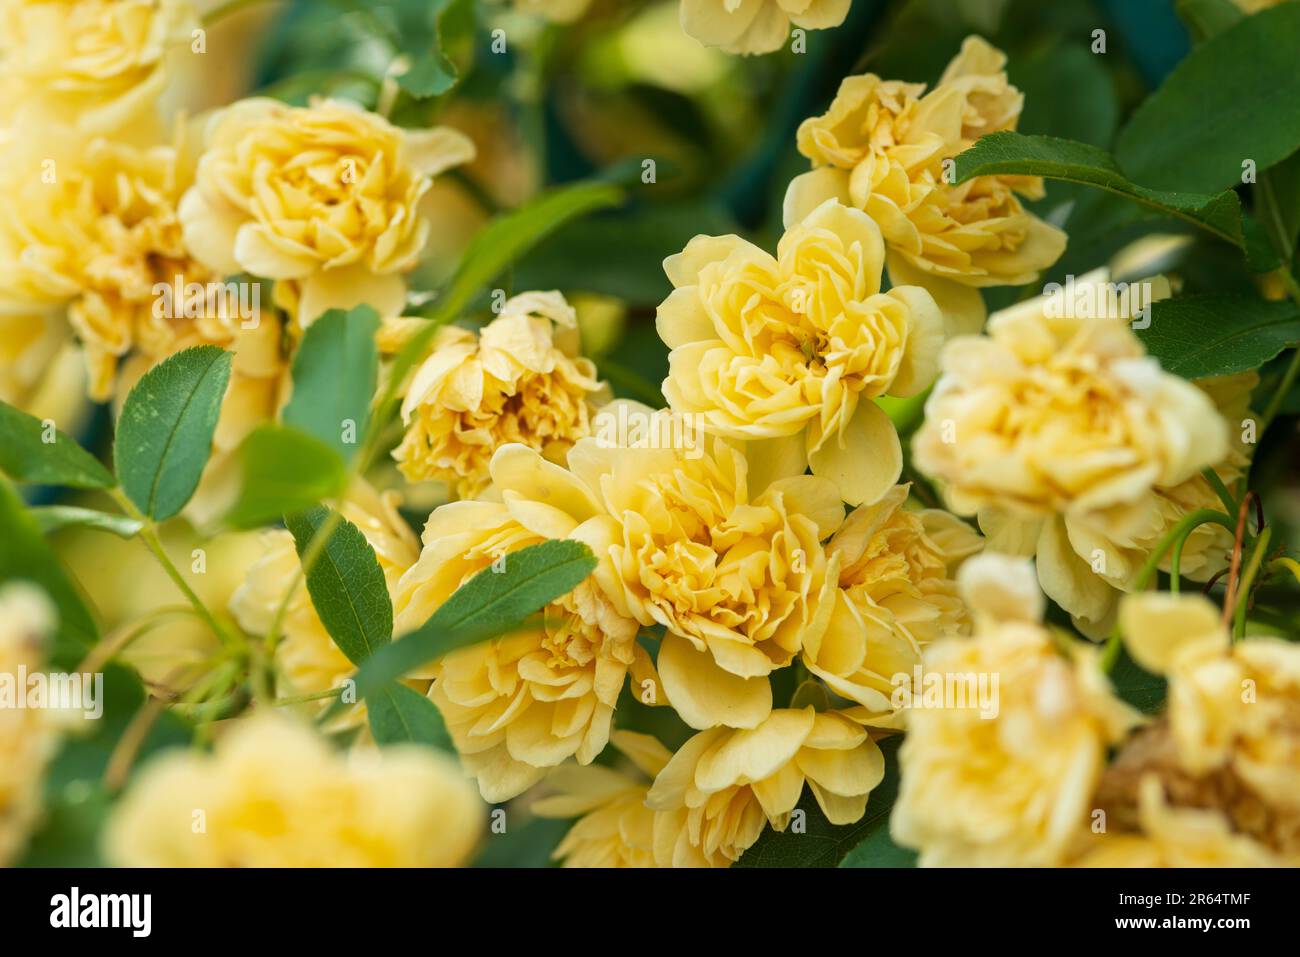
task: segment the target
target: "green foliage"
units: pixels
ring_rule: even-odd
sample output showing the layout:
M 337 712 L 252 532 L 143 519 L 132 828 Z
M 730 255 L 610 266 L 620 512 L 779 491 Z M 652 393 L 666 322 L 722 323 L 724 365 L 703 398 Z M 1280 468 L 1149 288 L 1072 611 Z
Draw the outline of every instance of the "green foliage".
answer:
M 357 527 L 341 516 L 323 506 L 286 518 L 285 522 L 293 536 L 296 549 L 307 570 L 306 585 L 317 614 L 336 645 L 355 664 L 360 664 L 389 642 L 392 634 L 393 612 L 383 571 L 372 547 Z M 312 543 L 321 534 L 327 534 L 323 548 Z M 306 557 L 315 546 L 319 556 L 309 564 Z
M 278 520 L 282 515 L 296 513 L 342 493 L 346 482 L 346 466 L 334 448 L 295 428 L 265 423 L 248 435 L 238 451 L 242 469 L 241 493 L 225 520 L 235 527 L 250 528 Z
M 1123 170 L 1136 181 L 1166 190 L 1211 193 L 1243 183 L 1243 162 L 1250 159 L 1261 172 L 1284 159 L 1300 147 L 1300 111 L 1278 107 L 1300 101 L 1300 74 L 1294 57 L 1300 48 L 1300 6 L 1288 2 L 1240 20 L 1197 47 L 1134 113 L 1118 137 L 1115 156 Z
M 1002 174 L 1036 176 L 1095 187 L 1124 197 L 1158 212 L 1184 220 L 1242 249 L 1257 272 L 1275 268 L 1277 261 L 1259 233 L 1244 221 L 1239 198 L 1231 189 L 1215 194 L 1155 190 L 1130 182 L 1107 152 L 1087 144 L 1041 136 L 1030 136 L 1009 132 L 1000 132 L 983 137 L 957 157 L 956 170 L 958 183 L 980 175 Z
M 32 507 L 31 513 L 41 531 L 47 534 L 69 526 L 80 526 L 109 532 L 122 538 L 132 538 L 145 524 L 139 520 L 124 515 L 107 513 L 92 509 L 73 506 L 55 506 Z
M 128 394 L 118 422 L 114 450 L 114 461 L 123 490 L 141 512 L 159 521 L 177 514 L 191 498 L 210 455 L 212 441 L 231 371 L 231 354 L 213 346 L 199 346 L 176 353 L 147 372 Z
M 1275 302 L 1239 297 L 1200 297 L 1159 301 L 1152 305 L 1150 326 L 1137 332 L 1149 351 L 1167 370 L 1190 380 L 1257 369 L 1284 350 L 1300 343 L 1300 306 L 1290 301 Z
M 72 439 L 55 427 L 0 401 L 0 470 L 16 481 L 91 489 L 112 487 L 115 483 L 112 474 L 97 460 L 83 449 Z
M 448 753 L 456 753 L 441 713 L 428 697 L 402 684 L 393 682 L 371 692 L 366 698 L 370 730 L 375 740 L 382 745 L 405 743 L 423 744 Z
M 360 306 L 348 311 L 335 309 L 327 311 L 309 326 L 295 355 L 292 368 L 293 392 L 282 413 L 282 421 L 333 448 L 345 462 L 355 453 L 365 427 L 378 376 L 378 353 L 375 338 L 379 325 L 378 314 L 368 306 Z
M 596 567 L 596 560 L 587 546 L 567 539 L 537 543 L 504 556 L 500 566 L 485 568 L 460 587 L 423 626 L 401 637 L 366 664 L 358 674 L 358 685 L 363 695 L 452 650 L 510 631 L 585 580 Z

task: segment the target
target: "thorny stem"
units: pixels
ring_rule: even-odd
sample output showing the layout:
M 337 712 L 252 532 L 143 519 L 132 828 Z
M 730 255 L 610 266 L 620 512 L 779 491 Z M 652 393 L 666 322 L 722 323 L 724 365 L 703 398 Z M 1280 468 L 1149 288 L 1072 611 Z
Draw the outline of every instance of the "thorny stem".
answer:
M 1239 574 L 1247 526 L 1247 519 L 1252 499 L 1259 501 L 1256 492 L 1249 491 L 1242 499 L 1238 512 L 1236 526 L 1234 530 L 1234 543 L 1223 609 L 1223 623 L 1226 628 L 1232 620 L 1240 583 Z
M 1259 532 L 1240 583 L 1240 595 L 1236 603 L 1233 630 L 1234 638 L 1239 639 L 1244 636 L 1246 617 L 1251 596 L 1252 586 L 1260 568 L 1273 530 L 1266 527 Z

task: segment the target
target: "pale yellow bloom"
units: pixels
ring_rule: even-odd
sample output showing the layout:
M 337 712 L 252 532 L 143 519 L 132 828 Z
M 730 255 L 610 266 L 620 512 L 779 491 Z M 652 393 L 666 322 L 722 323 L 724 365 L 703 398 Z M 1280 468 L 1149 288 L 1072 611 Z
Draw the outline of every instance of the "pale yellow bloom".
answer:
M 3 0 L 0 4 L 0 79 L 17 125 L 63 123 L 96 133 L 115 131 L 132 136 L 141 125 L 150 129 L 169 73 L 169 60 L 188 55 L 192 35 L 199 23 L 190 0 Z
M 977 287 L 1026 284 L 1059 258 L 1067 243 L 1064 233 L 1027 212 L 1016 194 L 1035 200 L 1044 196 L 1041 178 L 984 175 L 954 186 L 944 166 L 982 135 L 1016 128 L 1024 96 L 1006 81 L 1005 56 L 978 37 L 968 37 L 934 89 L 925 95 L 923 85 L 883 80 L 871 74 L 846 78 L 827 114 L 804 121 L 798 132 L 798 149 L 813 162 L 814 170 L 791 181 L 785 202 L 786 226 L 800 221 L 829 196 L 864 210 L 878 223 L 889 248 L 889 271 L 894 283 L 922 285 L 933 293 L 954 332 L 977 332 L 985 311 Z
M 935 643 L 924 651 L 924 670 L 947 680 L 978 676 L 994 691 L 994 716 L 977 707 L 937 707 L 914 701 L 907 715 L 907 736 L 900 751 L 902 782 L 890 823 L 896 841 L 919 850 L 922 866 L 1053 866 L 1064 862 L 1071 845 L 1087 824 L 1092 797 L 1106 761 L 1107 750 L 1137 719 L 1112 693 L 1091 647 L 1074 646 L 1067 657 L 1038 620 L 1043 608 L 1028 562 L 987 554 L 966 562 L 959 574 L 963 595 L 977 619 L 974 636 Z
M 551 855 L 566 867 L 654 867 L 654 829 L 657 813 L 646 806 L 646 796 L 652 780 L 668 763 L 672 755 L 658 740 L 648 735 L 619 729 L 611 734 L 610 743 L 629 760 L 633 768 L 626 771 L 599 765 L 582 766 L 565 765 L 551 772 L 547 779 L 547 788 L 556 792 L 531 804 L 532 812 L 543 817 L 578 818 Z
M 393 454 L 404 476 L 413 481 L 434 479 L 446 482 L 460 498 L 474 498 L 489 485 L 488 464 L 494 452 L 507 443 L 521 443 L 542 453 L 550 461 L 561 463 L 575 440 L 590 434 L 592 413 L 609 398 L 609 388 L 598 381 L 595 365 L 580 354 L 575 312 L 558 292 L 532 292 L 513 297 L 505 303 L 500 314 L 476 334 L 460 327 L 446 326 L 435 336 L 430 356 L 416 372 L 407 389 L 401 411 L 408 432 Z
M 318 734 L 282 716 L 260 715 L 240 722 L 219 739 L 212 755 L 186 750 L 168 751 L 145 767 L 115 809 L 106 829 L 106 858 L 116 866 L 171 867 L 437 867 L 464 864 L 483 833 L 484 807 L 453 761 L 426 748 L 410 745 L 338 755 Z
M 809 635 L 825 625 L 816 611 L 835 586 L 835 573 L 821 543 L 844 519 L 838 491 L 826 480 L 783 472 L 758 443 L 739 448 L 720 438 L 704 437 L 693 447 L 631 447 L 600 430 L 598 436 L 580 440 L 568 456 L 568 471 L 549 466 L 535 453 L 517 446 L 504 447 L 493 460 L 493 478 L 509 501 L 517 497 L 542 510 L 557 510 L 586 519 L 599 531 L 595 580 L 620 613 L 646 626 L 662 625 L 668 631 L 659 648 L 658 669 L 664 691 L 687 724 L 701 730 L 718 724 L 752 728 L 770 713 L 772 699 L 767 674 L 790 664 Z M 666 421 L 645 407 L 619 400 L 601 414 L 641 421 Z
M 111 396 L 119 360 L 134 348 L 155 359 L 171 354 L 190 323 L 167 315 L 154 288 L 160 283 L 171 285 L 179 275 L 185 283 L 206 283 L 214 277 L 191 258 L 183 240 L 177 205 L 191 175 L 182 126 L 171 144 L 139 148 L 96 137 L 88 142 L 68 131 L 50 127 L 10 139 L 2 148 L 6 166 L 6 216 L 0 224 L 0 312 L 11 314 L 66 308 L 69 322 L 83 344 L 90 375 L 90 397 L 102 401 Z M 200 319 L 205 342 L 231 336 L 228 319 Z
M 368 303 L 383 315 L 399 315 L 405 299 L 404 273 L 413 267 L 432 226 L 416 210 L 434 175 L 474 157 L 474 146 L 464 135 L 447 128 L 405 132 L 383 118 L 344 101 L 323 100 L 306 107 L 291 107 L 271 99 L 251 98 L 237 103 L 211 116 L 194 186 L 184 196 L 179 210 L 187 244 L 205 265 L 222 275 L 241 272 L 294 284 L 299 323 L 306 326 L 326 310 Z
M 695 735 L 680 748 L 655 779 L 646 801 L 658 813 L 654 822 L 654 856 L 658 866 L 730 866 L 758 839 L 766 824 L 781 832 L 787 827 L 807 781 L 826 819 L 837 825 L 850 824 L 862 818 L 870 791 L 884 778 L 883 754 L 860 726 L 835 712 L 819 713 L 811 708 L 776 710 L 752 729 L 715 728 Z
M 61 422 L 73 421 L 85 392 L 85 370 L 80 351 L 75 344 L 71 328 L 61 310 L 48 309 L 26 313 L 0 314 L 0 400 L 43 419 L 49 417 Z
M 903 719 L 890 703 L 895 675 L 910 675 L 921 660 L 923 649 L 935 641 L 969 633 L 971 623 L 954 578 L 959 563 L 982 548 L 982 539 L 967 525 L 942 509 L 906 509 L 909 486 L 901 485 L 891 490 L 879 503 L 854 510 L 828 543 L 828 552 L 839 557 L 839 588 L 825 633 L 805 638 L 801 660 L 836 693 L 863 705 L 873 724 L 898 727 Z
M 1039 581 L 1047 595 L 1072 614 L 1080 628 L 1094 635 L 1110 627 L 1119 589 L 1126 588 L 1164 531 L 1190 508 L 1212 503 L 1214 496 L 1199 472 L 1226 461 L 1230 453 L 1229 426 L 1206 391 L 1161 370 L 1120 315 L 1073 315 L 1060 293 L 1018 305 L 991 317 L 986 336 L 961 336 L 944 347 L 942 375 L 926 405 L 926 420 L 913 441 L 917 467 L 940 482 L 950 506 L 957 514 L 978 514 L 992 550 L 1036 556 Z M 1208 533 L 1197 538 L 1188 554 L 1188 571 L 1211 573 L 1215 538 Z
M 1119 620 L 1126 645 L 1140 665 L 1169 678 L 1168 720 L 1181 765 L 1192 774 L 1231 773 L 1279 817 L 1290 822 L 1291 852 L 1300 855 L 1300 728 L 1295 720 L 1300 711 L 1300 646 L 1275 638 L 1250 638 L 1233 643 L 1216 607 L 1202 596 L 1142 593 L 1124 597 Z
M 17 582 L 0 587 L 0 682 L 8 687 L 8 692 L 0 691 L 0 698 L 10 698 L 0 706 L 0 868 L 15 860 L 26 845 L 29 834 L 41 815 L 41 798 L 44 770 L 57 745 L 56 726 L 48 710 L 19 708 L 15 697 L 27 694 L 19 672 L 20 667 L 29 675 L 40 670 L 45 660 L 44 644 L 55 625 L 55 610 L 44 593 L 25 583 Z
M 727 52 L 746 55 L 770 53 L 780 48 L 789 36 L 792 26 L 804 29 L 825 29 L 837 26 L 843 22 L 849 11 L 851 0 L 681 0 L 681 21 L 683 30 L 706 46 L 718 47 Z
M 466 768 L 477 779 L 484 798 L 494 803 L 517 796 L 571 756 L 588 765 L 608 742 L 613 710 L 631 664 L 646 653 L 636 643 L 637 623 L 619 612 L 590 578 L 543 610 L 541 623 L 448 654 L 437 663 L 429 695 L 441 711 Z M 511 471 L 521 457 L 537 455 L 518 445 L 503 447 L 492 465 L 493 477 L 505 492 L 502 501 L 461 501 L 436 508 L 424 530 L 422 555 L 395 587 L 396 634 L 420 627 L 468 578 L 490 567 L 508 573 L 511 552 L 545 540 L 569 538 L 588 544 L 598 556 L 611 546 L 605 527 L 594 521 L 595 509 L 563 508 L 573 502 L 527 499 L 514 493 Z M 538 470 L 560 472 L 559 468 L 536 458 Z
M 274 656 L 280 697 L 327 692 L 353 677 L 357 668 L 335 644 L 319 618 L 305 586 L 299 582 L 288 602 Z M 288 587 L 300 574 L 300 560 L 291 534 L 285 529 L 265 531 L 263 556 L 249 568 L 243 582 L 230 598 L 229 609 L 243 629 L 251 635 L 267 636 Z M 419 550 L 415 536 L 397 510 L 401 498 L 393 491 L 379 493 L 363 482 L 356 482 L 340 509 L 342 516 L 355 525 L 373 548 L 391 595 L 402 575 L 417 561 Z M 349 728 L 365 722 L 366 712 L 363 703 L 345 709 L 336 725 Z M 333 703 L 322 700 L 317 710 Z
M 1113 831 L 1090 835 L 1080 840 L 1079 856 L 1071 865 L 1081 867 L 1132 868 L 1173 867 L 1280 867 L 1286 862 L 1249 836 L 1234 831 L 1229 821 L 1216 809 L 1174 806 L 1168 802 L 1157 776 L 1149 775 L 1140 781 L 1139 796 L 1140 833 Z
M 682 253 L 668 258 L 663 265 L 676 290 L 660 305 L 655 325 L 672 352 L 663 391 L 674 412 L 700 416 L 709 431 L 742 440 L 783 439 L 810 462 L 814 473 L 834 481 L 850 505 L 874 501 L 899 479 L 902 453 L 894 426 L 873 400 L 881 395 L 914 396 L 934 380 L 943 335 L 943 318 L 929 293 L 917 286 L 899 286 L 881 293 L 884 248 L 877 225 L 860 211 L 829 200 L 784 234 L 775 257 L 736 236 L 694 238 Z

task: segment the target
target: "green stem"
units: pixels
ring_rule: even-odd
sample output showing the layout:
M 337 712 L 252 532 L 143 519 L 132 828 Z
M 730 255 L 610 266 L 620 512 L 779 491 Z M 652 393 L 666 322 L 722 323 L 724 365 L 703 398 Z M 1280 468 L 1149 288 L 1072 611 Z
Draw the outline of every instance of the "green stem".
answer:
M 1234 619 L 1233 635 L 1238 639 L 1244 636 L 1248 604 L 1253 584 L 1261 566 L 1272 532 L 1272 527 L 1266 527 L 1259 532 L 1246 567 L 1241 577 Z
M 1220 477 L 1212 468 L 1207 468 L 1202 471 L 1202 475 L 1212 487 L 1225 507 L 1225 511 L 1230 515 L 1236 514 L 1239 505 Z
M 270 703 L 276 707 L 286 707 L 339 696 L 344 689 L 340 687 L 323 691 L 277 699 Z
M 234 637 L 217 619 L 189 584 L 167 554 L 156 532 L 156 525 L 149 520 L 119 488 L 111 493 L 126 513 L 144 524 L 138 536 L 200 617 L 223 645 L 229 647 L 239 645 Z
M 1282 403 L 1291 389 L 1300 373 L 1300 348 L 1293 352 L 1289 365 L 1263 414 L 1259 429 L 1260 438 L 1280 409 Z
M 244 9 L 271 0 L 226 0 L 228 1 L 214 8 L 202 17 L 202 26 L 209 27 L 223 19 Z
M 1159 542 L 1133 580 L 1131 590 L 1135 592 L 1145 590 L 1158 569 L 1160 562 L 1171 548 L 1174 548 L 1173 581 L 1177 582 L 1177 562 L 1181 559 L 1182 544 L 1195 528 L 1207 523 L 1217 523 L 1235 534 L 1235 524 L 1228 514 L 1211 509 L 1199 509 L 1185 515 Z M 1109 672 L 1118 659 L 1121 643 L 1120 629 L 1117 622 L 1104 646 L 1101 661 L 1102 667 Z

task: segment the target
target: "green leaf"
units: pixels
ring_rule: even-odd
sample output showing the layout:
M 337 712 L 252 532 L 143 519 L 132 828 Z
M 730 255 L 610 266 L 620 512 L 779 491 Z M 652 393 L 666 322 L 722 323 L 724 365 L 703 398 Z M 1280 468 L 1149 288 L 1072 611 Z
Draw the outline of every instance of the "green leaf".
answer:
M 566 223 L 596 210 L 617 205 L 622 199 L 624 190 L 608 182 L 584 182 L 556 189 L 538 197 L 513 212 L 498 217 L 477 233 L 467 249 L 455 274 L 435 303 L 412 312 L 430 317 L 430 324 L 407 342 L 395 358 L 389 373 L 389 392 L 381 406 L 386 406 L 411 369 L 424 358 L 431 340 L 441 325 L 454 319 L 509 266 Z
M 1288 3 L 1247 17 L 1200 45 L 1175 68 L 1158 90 L 1144 101 L 1118 136 L 1115 155 L 1120 166 L 1132 179 L 1167 190 L 1214 192 L 1242 183 L 1243 161 L 1252 159 L 1261 172 L 1300 148 L 1300 111 L 1293 107 L 1300 99 L 1300 72 L 1296 63 L 1296 51 L 1300 49 L 1300 5 Z
M 1117 694 L 1124 701 L 1146 714 L 1155 714 L 1161 710 L 1167 695 L 1167 683 L 1164 677 L 1148 673 L 1133 661 L 1126 649 L 1121 645 L 1120 654 L 1109 676 Z
M 580 584 L 596 568 L 596 560 L 587 545 L 569 540 L 553 540 L 536 544 L 508 554 L 501 572 L 492 567 L 482 570 L 458 589 L 424 625 L 393 642 L 358 671 L 358 690 L 363 694 L 453 650 L 519 627 L 526 619 Z
M 72 668 L 98 639 L 98 630 L 80 594 L 46 542 L 36 521 L 25 508 L 15 489 L 6 481 L 0 480 L 0 586 L 13 581 L 25 581 L 42 588 L 58 611 L 59 622 L 52 663 Z
M 437 707 L 430 699 L 409 687 L 393 682 L 371 692 L 366 698 L 370 728 L 374 738 L 379 744 L 414 743 L 427 745 L 441 751 L 455 753 L 454 746 L 442 716 Z
M 0 402 L 0 470 L 18 482 L 67 486 L 78 488 L 111 488 L 116 484 L 113 476 L 102 464 L 64 433 L 4 402 Z
M 354 453 L 366 424 L 377 381 L 378 357 L 375 335 L 379 325 L 379 316 L 370 306 L 360 306 L 348 311 L 334 309 L 327 311 L 309 326 L 295 356 L 292 368 L 293 392 L 281 416 L 285 423 L 298 428 L 331 447 L 346 460 Z
M 1257 215 L 1273 247 L 1278 252 L 1284 266 L 1290 269 L 1296 261 L 1297 239 L 1300 234 L 1300 151 L 1260 175 L 1256 192 Z
M 337 523 L 306 576 L 307 588 L 318 616 L 339 649 L 355 664 L 359 665 L 391 640 L 393 613 L 385 577 L 373 548 L 354 524 L 339 516 L 334 516 Z M 318 507 L 300 514 L 286 517 L 285 522 L 293 536 L 300 559 L 332 513 L 328 508 Z
M 1175 8 L 1179 17 L 1187 27 L 1195 42 L 1200 43 L 1220 33 L 1239 22 L 1245 14 L 1230 0 L 1177 0 Z
M 177 514 L 191 498 L 210 454 L 213 437 L 230 374 L 232 355 L 215 346 L 199 346 L 176 353 L 146 373 L 128 394 L 119 419 L 113 454 L 117 473 L 127 495 L 142 512 L 158 521 Z
M 107 513 L 92 509 L 72 506 L 56 506 L 38 507 L 31 509 L 31 513 L 41 531 L 46 534 L 68 526 L 80 526 L 106 531 L 125 539 L 133 537 L 143 526 L 143 522 L 125 515 Z
M 1152 304 L 1150 327 L 1137 331 L 1149 351 L 1166 370 L 1189 380 L 1256 369 L 1285 349 L 1300 344 L 1300 307 L 1289 301 L 1272 302 L 1242 297 L 1207 297 L 1164 300 Z
M 1256 271 L 1266 271 L 1276 267 L 1277 260 L 1257 228 L 1249 226 L 1244 219 L 1238 196 L 1229 189 L 1214 195 L 1209 194 L 1153 190 L 1130 182 L 1106 151 L 1083 143 L 1042 136 L 1027 136 L 1011 132 L 999 132 L 983 137 L 956 158 L 957 182 L 978 176 L 997 174 L 1028 175 L 1092 186 L 1124 197 L 1158 212 L 1185 220 L 1242 249 Z
M 780 833 L 769 826 L 737 863 L 737 867 L 824 867 L 913 866 L 916 855 L 893 844 L 888 835 L 888 819 L 897 795 L 898 779 L 897 752 L 901 738 L 894 736 L 878 743 L 885 757 L 885 775 L 880 784 L 871 792 L 863 818 L 853 824 L 836 826 L 828 822 L 818 806 L 810 788 L 806 788 L 798 806 L 805 814 L 805 833 L 796 833 L 791 827 Z
M 278 520 L 283 515 L 301 512 L 325 500 L 342 494 L 346 481 L 346 465 L 333 448 L 294 428 L 268 423 L 260 426 L 247 436 L 238 451 L 243 471 L 241 494 L 225 520 L 238 529 L 256 527 Z

